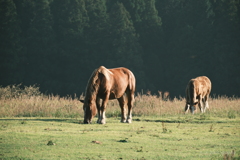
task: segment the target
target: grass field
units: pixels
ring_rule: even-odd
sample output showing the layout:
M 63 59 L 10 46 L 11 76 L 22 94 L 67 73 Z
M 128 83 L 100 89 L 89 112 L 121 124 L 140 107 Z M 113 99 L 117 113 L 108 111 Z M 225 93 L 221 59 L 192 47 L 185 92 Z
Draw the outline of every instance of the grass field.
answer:
M 180 119 L 192 119 L 192 122 L 175 122 L 180 117 L 135 117 L 133 124 L 127 124 L 119 123 L 119 118 L 109 118 L 106 125 L 93 124 L 89 125 L 79 124 L 79 120 L 75 119 L 38 118 L 22 118 L 0 119 L 1 130 L 0 143 L 0 159 L 225 159 L 231 159 L 240 159 L 240 133 L 239 118 L 233 119 L 223 119 L 199 120 L 200 115 L 195 115 L 194 117 L 190 116 L 184 117 L 183 115 Z
M 17 86 L 13 86 L 8 88 L 0 88 L 0 159 L 106 159 L 210 159 L 240 159 L 240 99 L 232 97 L 212 97 L 209 102 L 210 108 L 205 114 L 200 114 L 199 111 L 195 115 L 187 114 L 183 114 L 184 105 L 185 101 L 184 98 L 177 98 L 170 100 L 164 100 L 156 96 L 149 96 L 142 94 L 137 94 L 136 99 L 135 106 L 133 110 L 133 124 L 120 123 L 120 109 L 116 101 L 110 101 L 106 112 L 107 118 L 107 124 L 103 125 L 96 124 L 94 118 L 94 123 L 89 125 L 82 124 L 83 118 L 82 104 L 76 98 L 53 96 L 47 96 L 40 93 L 36 87 L 28 87 L 21 89 Z

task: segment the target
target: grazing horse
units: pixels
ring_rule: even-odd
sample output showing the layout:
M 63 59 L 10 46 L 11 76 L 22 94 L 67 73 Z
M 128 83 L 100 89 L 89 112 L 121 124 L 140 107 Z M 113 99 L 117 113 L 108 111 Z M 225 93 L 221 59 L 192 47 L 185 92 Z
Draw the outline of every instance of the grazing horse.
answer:
M 129 69 L 121 67 L 121 68 L 108 69 L 103 66 L 98 67 L 92 74 L 88 82 L 85 93 L 85 99 L 80 101 L 84 103 L 83 107 L 84 113 L 84 123 L 91 123 L 94 116 L 98 113 L 98 118 L 97 123 L 101 124 L 105 124 L 105 112 L 108 100 L 117 99 L 120 105 L 122 115 L 121 118 L 121 122 L 126 122 L 131 123 L 132 119 L 132 109 L 134 101 L 134 95 L 136 82 L 135 77 Z M 126 112 L 128 109 L 128 115 Z M 101 102 L 102 99 L 102 104 Z
M 211 91 L 211 82 L 209 78 L 205 76 L 201 76 L 194 79 L 191 79 L 188 84 L 186 88 L 186 99 L 185 112 L 186 114 L 189 109 L 190 106 L 191 113 L 194 114 L 194 110 L 196 109 L 196 105 L 198 105 L 202 113 L 204 113 L 207 107 L 208 108 L 209 108 L 208 101 L 209 95 Z

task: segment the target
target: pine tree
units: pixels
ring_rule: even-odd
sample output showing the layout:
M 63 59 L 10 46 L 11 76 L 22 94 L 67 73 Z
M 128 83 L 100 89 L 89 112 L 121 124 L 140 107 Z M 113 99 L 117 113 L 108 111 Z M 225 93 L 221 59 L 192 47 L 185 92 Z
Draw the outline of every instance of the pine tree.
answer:
M 86 46 L 84 31 L 88 23 L 88 17 L 87 12 L 85 6 L 85 0 L 55 0 L 51 6 L 52 12 L 54 19 L 54 30 L 56 34 L 57 44 L 57 52 L 54 58 L 56 59 L 54 65 L 56 72 L 55 81 L 63 87 L 58 89 L 60 94 L 67 93 L 69 94 L 78 92 L 79 90 L 78 86 L 80 82 L 85 83 L 85 80 L 88 75 L 86 72 L 82 72 L 79 75 L 79 70 L 84 70 L 87 66 L 86 59 L 85 59 L 87 47 Z
M 37 1 L 25 1 L 24 5 L 29 6 L 29 4 L 32 8 L 31 12 L 29 12 L 31 15 L 31 20 L 27 19 L 26 21 L 23 16 L 23 21 L 29 22 L 29 26 L 24 33 L 23 37 L 25 38 L 24 42 L 23 51 L 26 57 L 24 61 L 25 67 L 25 73 L 22 73 L 25 78 L 22 82 L 27 85 L 35 83 L 40 84 L 43 90 L 47 90 L 51 84 L 51 79 L 55 71 L 51 70 L 52 66 L 50 59 L 53 53 L 54 35 L 52 28 L 52 17 L 50 11 L 49 0 L 44 0 L 40 1 L 36 0 Z
M 214 69 L 214 77 L 216 77 L 216 85 L 221 86 L 216 90 L 223 94 L 229 94 L 227 95 L 236 94 L 239 92 L 240 82 L 240 73 L 239 75 L 240 65 L 239 61 L 240 57 L 240 47 L 239 43 L 240 39 L 240 31 L 239 11 L 240 1 L 228 0 L 230 1 L 211 1 L 213 13 L 214 13 L 214 20 L 213 24 L 214 28 L 214 46 L 213 44 L 214 52 L 213 50 L 214 56 L 215 64 L 219 64 Z M 230 90 L 227 91 L 222 87 L 223 86 Z M 219 82 L 218 77 L 222 77 Z
M 19 43 L 19 36 L 20 32 L 19 23 L 17 16 L 16 7 L 13 1 L 14 0 L 0 0 L 0 43 L 0 71 L 1 73 L 0 84 L 4 85 L 8 85 L 10 83 L 16 83 L 18 77 L 16 76 L 18 69 L 18 52 L 20 48 Z
M 135 29 L 131 20 L 130 15 L 125 8 L 122 3 L 117 2 L 111 9 L 109 15 L 110 13 L 111 31 L 111 37 L 112 41 L 111 48 L 111 55 L 109 55 L 110 59 L 109 60 L 109 66 L 112 67 L 123 66 L 132 69 L 133 73 L 137 76 L 136 77 L 142 80 L 138 85 L 140 89 L 145 87 L 145 81 L 144 79 L 145 77 L 142 66 L 143 65 L 142 54 L 142 49 L 138 41 L 138 37 L 136 33 Z
M 209 70 L 211 58 L 212 57 L 208 55 L 213 51 L 211 47 L 213 43 L 212 44 L 213 32 L 211 16 L 212 16 L 211 10 L 207 4 L 207 1 L 193 1 L 189 0 L 185 1 L 179 0 L 172 1 L 157 1 L 157 7 L 160 12 L 159 12 L 162 17 L 165 43 L 166 47 L 162 62 L 166 67 L 163 72 L 164 82 L 168 81 L 169 91 L 175 94 L 180 95 L 185 95 L 185 86 L 187 81 L 192 78 L 201 75 L 210 75 L 210 70 Z
M 156 73 L 159 72 L 163 71 L 163 67 L 161 62 L 161 58 L 163 54 L 165 54 L 164 50 L 165 50 L 164 46 L 165 46 L 163 39 L 162 21 L 155 6 L 155 0 L 122 0 L 123 4 L 124 4 L 129 12 L 130 12 L 135 29 L 139 36 L 139 40 L 140 44 L 143 49 L 143 56 L 144 70 L 146 71 L 147 77 L 156 77 L 154 78 L 149 78 L 148 80 L 148 84 L 152 84 L 148 86 L 150 90 L 155 91 L 157 90 L 157 85 L 155 84 L 159 84 L 159 80 L 161 77 L 156 76 Z
M 89 21 L 88 25 L 85 30 L 85 38 L 86 48 L 88 48 L 86 53 L 87 57 L 85 58 L 89 59 L 88 64 L 89 69 L 93 70 L 93 69 L 98 67 L 102 65 L 107 65 L 106 61 L 107 61 L 108 57 L 107 57 L 109 52 L 108 49 L 109 43 L 110 45 L 109 38 L 109 29 L 110 27 L 108 19 L 106 3 L 105 1 L 93 0 L 86 0 L 86 9 L 88 13 Z

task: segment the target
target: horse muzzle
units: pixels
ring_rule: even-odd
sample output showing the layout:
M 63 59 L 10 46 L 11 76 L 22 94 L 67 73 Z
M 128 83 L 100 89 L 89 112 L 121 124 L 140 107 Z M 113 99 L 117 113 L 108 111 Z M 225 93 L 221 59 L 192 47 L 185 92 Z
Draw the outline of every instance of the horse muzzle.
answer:
M 195 106 L 190 106 L 191 113 L 194 114 L 195 108 Z
M 84 120 L 84 124 L 91 124 L 91 121 L 89 120 Z

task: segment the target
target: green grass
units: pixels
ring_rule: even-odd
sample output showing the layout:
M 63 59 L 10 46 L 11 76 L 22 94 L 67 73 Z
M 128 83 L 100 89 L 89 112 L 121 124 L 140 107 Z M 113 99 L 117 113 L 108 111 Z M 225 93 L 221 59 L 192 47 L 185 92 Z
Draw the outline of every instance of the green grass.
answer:
M 82 103 L 78 102 L 78 98 L 62 97 L 51 95 L 44 95 L 39 92 L 39 88 L 34 86 L 26 87 L 22 87 L 19 85 L 12 86 L 0 87 L 0 159 L 64 159 L 161 159 L 231 159 L 240 159 L 240 99 L 235 97 L 230 97 L 222 96 L 210 98 L 209 103 L 210 108 L 203 114 L 199 113 L 199 108 L 194 115 L 188 114 L 184 114 L 185 99 L 180 97 L 171 100 L 153 95 L 137 94 L 135 100 L 133 111 L 133 124 L 127 124 L 120 123 L 121 112 L 117 100 L 109 101 L 106 111 L 107 120 L 105 125 L 101 125 L 94 123 L 90 125 L 82 125 L 83 117 Z M 94 122 L 98 119 L 95 117 Z
M 79 124 L 83 120 L 71 119 L 41 118 L 4 118 L 0 119 L 0 159 L 224 159 L 224 156 L 231 156 L 233 150 L 235 154 L 233 158 L 240 159 L 240 133 L 239 118 L 231 119 L 225 118 L 217 119 L 213 118 L 208 120 L 200 120 L 200 115 L 181 115 L 183 116 L 161 117 L 134 117 L 133 124 L 127 124 L 119 123 L 119 118 L 108 118 L 108 123 L 105 125 L 93 124 L 89 125 Z M 48 145 L 51 140 L 52 144 Z

